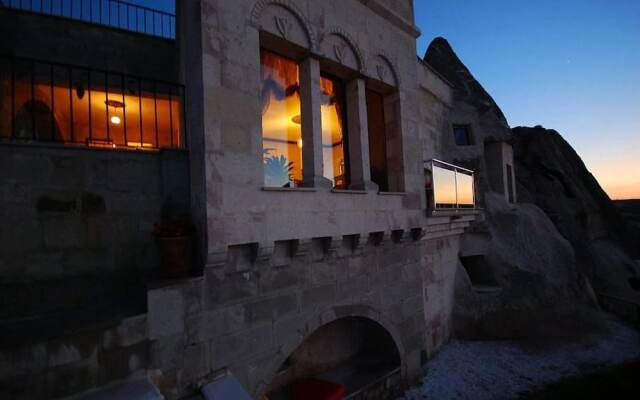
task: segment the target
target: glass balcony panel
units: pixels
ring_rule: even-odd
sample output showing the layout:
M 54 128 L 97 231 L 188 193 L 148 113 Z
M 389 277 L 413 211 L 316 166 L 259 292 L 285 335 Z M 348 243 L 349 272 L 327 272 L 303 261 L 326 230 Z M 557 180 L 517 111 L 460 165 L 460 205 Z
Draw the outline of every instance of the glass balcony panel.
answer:
M 458 208 L 474 208 L 474 184 L 473 175 L 468 174 L 460 172 L 457 172 L 457 190 Z
M 434 165 L 433 170 L 434 193 L 436 208 L 455 208 L 457 203 L 456 194 L 456 175 L 455 171 L 437 166 Z

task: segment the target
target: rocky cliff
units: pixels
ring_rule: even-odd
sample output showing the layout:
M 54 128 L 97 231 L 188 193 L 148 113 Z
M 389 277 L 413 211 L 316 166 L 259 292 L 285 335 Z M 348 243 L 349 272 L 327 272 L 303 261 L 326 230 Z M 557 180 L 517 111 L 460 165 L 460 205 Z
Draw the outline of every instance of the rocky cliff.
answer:
M 586 274 L 597 292 L 640 302 L 640 294 L 632 284 L 640 278 L 640 273 L 635 259 L 640 259 L 640 230 L 634 225 L 632 216 L 623 214 L 603 190 L 575 151 L 558 132 L 540 127 L 530 128 L 518 127 L 513 129 L 513 144 L 519 197 L 521 201 L 536 204 L 549 216 L 562 235 L 571 243 L 574 248 L 579 269 Z

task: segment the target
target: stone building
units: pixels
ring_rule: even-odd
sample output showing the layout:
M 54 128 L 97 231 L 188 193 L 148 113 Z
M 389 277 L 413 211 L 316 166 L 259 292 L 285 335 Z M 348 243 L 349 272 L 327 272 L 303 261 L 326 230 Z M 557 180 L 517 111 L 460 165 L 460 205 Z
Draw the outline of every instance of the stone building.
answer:
M 59 399 L 88 392 L 97 396 L 115 389 L 158 391 L 168 399 L 189 398 L 239 385 L 253 398 L 284 398 L 311 377 L 343 384 L 349 398 L 386 398 L 424 375 L 430 357 L 451 337 L 455 279 L 464 230 L 482 217 L 483 192 L 494 191 L 515 203 L 513 160 L 507 123 L 489 123 L 485 117 L 492 104 L 475 104 L 440 72 L 416 56 L 416 39 L 421 33 L 415 25 L 412 0 L 185 0 L 177 2 L 176 16 L 111 0 L 64 2 L 5 2 L 0 9 L 0 190 L 0 278 L 1 302 L 0 398 Z M 159 260 L 153 236 L 154 224 L 188 215 L 193 224 L 193 272 L 188 278 L 166 279 L 158 273 Z

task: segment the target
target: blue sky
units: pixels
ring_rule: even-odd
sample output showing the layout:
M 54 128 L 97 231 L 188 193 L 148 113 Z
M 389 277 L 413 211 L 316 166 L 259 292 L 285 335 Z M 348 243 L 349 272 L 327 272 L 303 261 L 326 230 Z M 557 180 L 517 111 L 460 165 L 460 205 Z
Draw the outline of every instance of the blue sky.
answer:
M 422 57 L 430 41 L 438 35 L 447 38 L 461 59 L 502 108 L 511 126 L 538 124 L 558 130 L 582 157 L 590 170 L 613 198 L 640 197 L 640 0 L 415 0 L 416 22 L 423 34 L 418 41 L 418 54 Z M 130 0 L 137 3 L 172 11 L 174 0 Z
M 461 59 L 500 105 L 511 126 L 539 124 L 558 130 L 575 149 L 612 197 L 640 197 L 640 0 L 416 0 L 416 23 L 424 33 L 418 42 L 418 53 L 422 56 L 431 40 L 438 35 L 447 38 Z

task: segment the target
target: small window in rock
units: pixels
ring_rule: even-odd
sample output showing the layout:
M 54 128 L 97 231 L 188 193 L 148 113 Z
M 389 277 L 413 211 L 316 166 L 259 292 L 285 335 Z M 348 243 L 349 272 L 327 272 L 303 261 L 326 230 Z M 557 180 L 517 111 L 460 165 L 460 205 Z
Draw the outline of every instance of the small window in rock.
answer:
M 514 197 L 515 199 L 514 192 L 513 173 L 513 169 L 511 165 L 507 164 L 506 166 L 507 172 L 507 181 L 508 199 L 510 203 L 514 203 Z
M 468 125 L 454 125 L 453 129 L 456 145 L 461 146 L 467 146 L 471 145 L 471 137 L 470 130 Z

